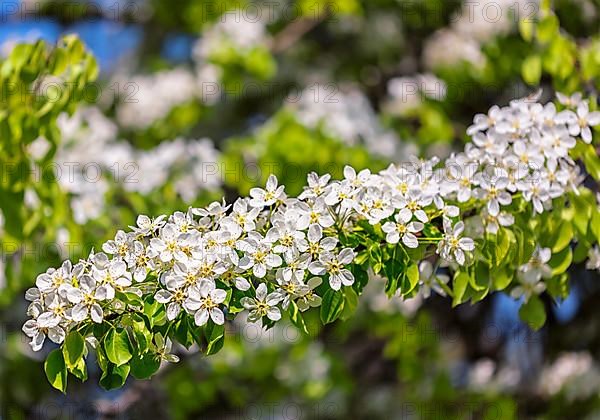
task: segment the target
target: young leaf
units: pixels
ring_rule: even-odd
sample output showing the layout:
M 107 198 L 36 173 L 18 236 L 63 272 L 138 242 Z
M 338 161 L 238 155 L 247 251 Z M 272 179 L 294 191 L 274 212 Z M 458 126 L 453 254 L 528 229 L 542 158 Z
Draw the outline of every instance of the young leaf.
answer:
M 77 366 L 80 359 L 83 357 L 85 349 L 85 342 L 83 337 L 79 332 L 74 330 L 68 334 L 62 347 L 63 356 L 66 364 L 68 368 L 73 368 Z
M 129 374 L 130 370 L 130 366 L 126 364 L 119 366 L 114 365 L 116 364 L 108 363 L 106 370 L 103 373 L 100 380 L 100 384 L 104 389 L 109 390 L 119 388 L 123 386 Z
M 160 357 L 154 354 L 150 353 L 146 353 L 140 357 L 136 357 L 132 359 L 130 364 L 131 370 L 131 374 L 137 379 L 148 379 L 157 372 L 160 366 L 161 362 Z
M 204 332 L 208 344 L 205 351 L 206 356 L 210 355 L 215 354 L 220 351 L 224 344 L 225 330 L 223 325 L 216 325 L 211 321 L 206 324 Z
M 463 302 L 463 297 L 470 281 L 470 276 L 465 272 L 459 272 L 454 276 L 453 286 L 453 290 L 454 296 L 452 305 L 456 306 Z
M 289 313 L 291 322 L 303 333 L 308 335 L 309 333 L 303 317 L 297 306 L 295 302 L 290 302 Z
M 541 300 L 536 296 L 532 296 L 527 303 L 522 305 L 519 311 L 520 318 L 528 324 L 532 329 L 537 330 L 541 328 L 545 324 L 546 318 L 546 312 L 543 304 Z
M 343 310 L 344 306 L 344 297 L 341 291 L 336 291 L 329 289 L 324 295 L 322 299 L 322 303 L 320 313 L 321 319 L 324 324 L 330 323 L 336 320 L 341 314 Z
M 59 348 L 50 352 L 44 364 L 44 369 L 49 382 L 55 388 L 64 393 L 66 392 L 67 380 L 67 371 L 63 355 Z
M 126 330 L 122 329 L 119 331 L 113 328 L 108 333 L 104 341 L 104 347 L 108 360 L 118 366 L 124 365 L 126 363 L 132 358 L 132 352 L 130 340 Z

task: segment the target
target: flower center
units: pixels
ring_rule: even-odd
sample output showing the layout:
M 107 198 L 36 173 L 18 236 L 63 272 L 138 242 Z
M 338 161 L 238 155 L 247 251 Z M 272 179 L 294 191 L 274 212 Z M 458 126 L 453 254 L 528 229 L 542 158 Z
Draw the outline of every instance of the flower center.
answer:
M 338 274 L 341 272 L 342 266 L 336 259 L 334 259 L 328 263 L 328 271 L 332 274 Z
M 257 251 L 254 255 L 255 262 L 258 263 L 264 263 L 264 262 L 266 258 L 266 253 L 263 251 Z
M 282 245 L 286 247 L 291 247 L 293 244 L 293 238 L 291 235 L 287 234 L 281 238 L 280 239 L 281 246 Z

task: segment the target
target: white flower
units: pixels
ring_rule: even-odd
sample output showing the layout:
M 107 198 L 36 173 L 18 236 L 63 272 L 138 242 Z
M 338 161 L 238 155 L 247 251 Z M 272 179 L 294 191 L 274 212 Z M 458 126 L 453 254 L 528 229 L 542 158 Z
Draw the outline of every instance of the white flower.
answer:
M 121 260 L 111 260 L 105 268 L 99 269 L 94 266 L 92 269 L 92 275 L 95 281 L 100 282 L 97 293 L 100 299 L 105 299 L 112 300 L 115 296 L 115 291 L 123 291 L 132 284 L 131 279 L 131 274 L 127 270 L 126 264 Z
M 193 213 L 191 209 L 187 211 L 189 212 L 184 213 L 180 211 L 176 211 L 174 214 L 169 217 L 169 223 L 172 223 L 180 233 L 186 233 L 192 229 L 196 226 L 196 224 L 193 218 Z
M 282 299 L 281 293 L 275 292 L 268 294 L 266 284 L 262 283 L 256 289 L 256 298 L 245 297 L 241 299 L 241 304 L 249 311 L 248 321 L 255 322 L 266 316 L 273 321 L 278 321 L 281 317 L 281 313 L 277 305 Z
M 347 210 L 355 207 L 356 203 L 354 196 L 356 192 L 352 185 L 347 181 L 342 181 L 330 185 L 328 192 L 326 195 L 324 200 L 326 205 L 331 206 L 336 206 L 339 202 L 340 210 L 341 211 Z
M 306 253 L 300 253 L 297 251 L 293 251 L 295 252 L 289 253 L 284 256 L 286 265 L 282 270 L 285 272 L 286 276 L 290 273 L 292 275 L 300 281 L 303 281 L 306 270 L 311 260 L 310 254 Z
M 424 260 L 419 263 L 419 278 L 420 292 L 424 298 L 429 298 L 431 294 L 431 290 L 442 296 L 446 296 L 446 293 L 438 282 L 441 282 L 447 284 L 449 280 L 449 276 L 441 274 L 434 273 L 433 266 L 428 260 Z
M 562 93 L 558 92 L 556 94 L 557 98 L 562 105 L 564 105 L 569 108 L 575 108 L 581 103 L 582 99 L 582 95 L 579 91 L 570 96 L 568 96 Z
M 27 320 L 22 328 L 23 332 L 32 339 L 30 343 L 33 351 L 40 351 L 47 336 L 55 344 L 60 344 L 64 341 L 66 334 L 63 328 L 57 325 L 52 327 L 45 327 L 40 325 L 38 321 L 34 319 Z
M 168 223 L 161 228 L 159 237 L 150 239 L 150 245 L 148 249 L 152 258 L 156 254 L 162 262 L 167 263 L 174 260 L 184 262 L 188 260 L 188 255 L 184 252 L 184 248 L 188 245 L 188 239 L 190 239 L 190 234 L 180 232 L 174 224 Z
M 542 149 L 547 158 L 555 159 L 567 157 L 569 150 L 576 146 L 576 140 L 569 133 L 566 127 L 562 126 L 559 127 L 555 127 L 542 133 Z
M 345 166 L 343 170 L 345 180 L 349 182 L 352 187 L 357 188 L 364 186 L 369 179 L 371 175 L 370 170 L 366 169 L 362 170 L 357 174 L 354 168 L 350 166 Z
M 527 280 L 522 278 L 520 284 L 512 289 L 510 294 L 513 298 L 518 299 L 523 297 L 526 303 L 532 295 L 538 295 L 544 292 L 546 285 L 541 280 L 537 279 L 531 279 Z
M 382 231 L 386 233 L 386 241 L 391 244 L 397 244 L 401 238 L 404 245 L 410 248 L 418 248 L 418 240 L 414 233 L 421 231 L 424 227 L 423 223 L 419 222 L 410 222 L 412 215 L 411 211 L 405 208 L 398 212 L 395 216 L 396 223 L 387 221 L 382 227 Z
M 519 267 L 518 274 L 519 278 L 528 284 L 532 284 L 537 282 L 543 278 L 548 280 L 552 275 L 552 268 L 547 264 L 551 258 L 551 250 L 548 248 L 542 248 L 538 245 L 535 249 L 529 262 Z
M 323 233 L 322 229 L 320 225 L 313 224 L 309 227 L 307 236 L 308 242 L 308 251 L 313 258 L 318 258 L 324 252 L 330 252 L 334 250 L 336 246 L 338 241 L 337 237 L 327 237 L 323 238 Z
M 134 241 L 132 250 L 130 251 L 126 260 L 128 267 L 133 273 L 133 277 L 136 282 L 141 282 L 145 280 L 147 276 L 148 270 L 154 270 L 156 267 L 153 260 L 147 255 L 145 246 L 139 241 Z
M 207 323 L 209 318 L 217 325 L 224 325 L 224 315 L 222 311 L 219 307 L 225 300 L 228 293 L 224 290 L 216 288 L 214 281 L 208 280 L 202 280 L 197 287 L 193 287 L 189 289 L 189 296 L 185 303 L 186 309 L 190 311 L 196 311 L 194 317 L 196 326 L 202 326 Z
M 600 248 L 596 245 L 588 251 L 588 260 L 586 263 L 586 269 L 591 270 L 600 270 Z
M 324 202 L 323 198 L 319 197 L 309 204 L 302 202 L 295 203 L 299 214 L 298 226 L 308 226 L 311 224 L 317 224 L 324 228 L 327 228 L 333 226 L 335 222 L 330 213 L 330 209 Z
M 110 240 L 106 242 L 102 245 L 102 250 L 108 254 L 117 256 L 123 259 L 127 260 L 132 249 L 133 245 L 131 238 L 123 231 L 119 230 L 116 235 L 114 240 Z
M 170 320 L 174 320 L 179 314 L 185 301 L 188 296 L 188 288 L 184 277 L 176 275 L 165 275 L 164 278 L 166 289 L 161 289 L 156 292 L 154 297 L 157 302 L 167 305 L 166 311 L 167 319 Z
M 292 271 L 288 270 L 278 269 L 275 278 L 279 286 L 277 290 L 284 298 L 282 304 L 283 309 L 287 309 L 291 301 L 306 294 L 310 290 L 308 286 L 303 283 L 300 279 L 293 275 Z
M 228 218 L 241 227 L 244 232 L 248 232 L 254 230 L 256 227 L 255 221 L 260 212 L 259 208 L 248 208 L 248 200 L 240 198 L 234 202 L 233 206 L 233 210 L 231 214 Z
M 105 297 L 103 293 L 98 293 L 96 281 L 91 275 L 83 275 L 79 281 L 79 292 L 74 300 L 70 299 L 75 305 L 71 310 L 71 319 L 76 322 L 81 322 L 90 316 L 93 322 L 98 323 L 102 323 L 103 319 L 103 310 L 98 302 L 102 301 Z
M 523 198 L 527 201 L 533 204 L 534 213 L 542 213 L 544 210 L 544 203 L 550 200 L 549 184 L 547 180 L 538 180 L 530 178 L 526 180 L 517 181 L 517 187 L 523 194 Z
M 245 270 L 252 268 L 254 276 L 261 278 L 265 277 L 267 270 L 281 266 L 283 259 L 272 251 L 272 243 L 265 239 L 258 232 L 250 232 L 246 239 L 238 242 L 238 249 L 244 252 L 244 256 L 239 260 L 238 266 Z
M 300 296 L 296 302 L 298 307 L 300 311 L 305 311 L 312 307 L 316 307 L 320 306 L 322 301 L 321 297 L 316 294 L 313 290 L 322 284 L 322 279 L 319 277 L 312 277 L 307 281 L 306 285 L 308 290 L 301 296 Z
M 514 216 L 511 214 L 503 211 L 495 215 L 491 215 L 488 211 L 484 210 L 481 215 L 481 222 L 485 228 L 486 231 L 491 234 L 497 234 L 500 226 L 506 227 L 510 226 L 514 224 Z
M 318 261 L 313 261 L 309 266 L 309 271 L 314 275 L 320 276 L 327 273 L 329 276 L 329 281 L 330 285 L 333 290 L 340 290 L 341 286 L 351 286 L 354 282 L 354 277 L 350 270 L 343 268 L 354 260 L 355 252 L 350 248 L 345 248 L 337 255 L 331 252 L 326 252 L 321 254 Z
M 394 213 L 394 208 L 392 204 L 392 193 L 389 191 L 380 191 L 382 189 L 370 187 L 363 195 L 359 195 L 356 204 L 356 210 L 358 212 L 366 217 L 371 225 L 375 225 L 379 223 L 384 219 L 390 216 Z
M 465 262 L 465 251 L 468 252 L 473 251 L 475 247 L 474 241 L 470 238 L 461 237 L 461 235 L 464 230 L 464 224 L 461 220 L 453 228 L 450 220 L 444 218 L 444 238 L 439 242 L 437 250 L 438 254 L 443 258 L 450 261 L 456 261 L 459 265 L 463 265 Z
M 32 338 L 31 345 L 33 349 L 40 349 L 46 337 L 50 338 L 54 343 L 59 344 L 64 341 L 66 334 L 62 324 L 65 322 L 66 310 L 66 302 L 62 300 L 56 293 L 46 296 L 44 304 L 45 308 L 39 307 L 34 311 L 40 313 L 35 319 L 27 321 L 23 326 L 23 330 L 26 335 Z
M 423 223 L 427 223 L 429 219 L 426 213 L 423 209 L 426 206 L 430 205 L 432 202 L 432 197 L 423 195 L 419 189 L 410 188 L 404 196 L 395 198 L 394 206 L 398 209 L 402 209 L 406 208 L 410 211 L 411 217 L 413 216 Z
M 304 191 L 297 197 L 301 200 L 309 198 L 315 198 L 320 196 L 324 193 L 325 189 L 329 182 L 331 178 L 331 174 L 326 174 L 320 177 L 314 172 L 308 173 L 307 180 L 308 186 L 304 187 Z
M 266 206 L 270 206 L 274 204 L 279 200 L 284 199 L 284 186 L 278 186 L 278 180 L 274 175 L 270 175 L 267 181 L 265 190 L 255 187 L 250 190 L 250 194 L 251 198 L 249 204 L 253 207 L 261 208 Z
M 273 252 L 280 254 L 290 254 L 296 251 L 305 252 L 308 248 L 308 244 L 306 240 L 304 232 L 297 230 L 297 223 L 298 219 L 296 216 L 295 220 L 277 221 L 274 222 L 274 226 L 268 231 L 265 238 L 269 242 L 273 243 L 278 242 L 273 248 Z
M 492 156 L 500 156 L 504 154 L 508 146 L 508 142 L 504 140 L 503 136 L 493 131 L 488 131 L 485 135 L 481 133 L 478 133 L 473 136 L 473 144 L 480 148 L 486 154 Z
M 155 231 L 160 228 L 165 224 L 165 220 L 166 216 L 162 215 L 154 219 L 152 219 L 145 215 L 141 215 L 137 217 L 136 222 L 137 226 L 129 226 L 135 234 L 139 236 L 147 236 L 151 234 Z
M 191 213 L 201 217 L 200 221 L 200 225 L 207 223 L 212 224 L 212 222 L 219 222 L 225 215 L 230 206 L 231 205 L 227 205 L 225 199 L 223 199 L 222 202 L 215 201 L 210 203 L 207 207 L 203 208 L 192 208 Z
M 582 139 L 589 144 L 592 140 L 592 133 L 590 127 L 600 124 L 600 112 L 596 111 L 590 113 L 588 103 L 584 101 L 578 104 L 576 113 L 572 111 L 568 110 L 563 111 L 557 115 L 557 120 L 568 124 L 569 133 L 573 136 L 581 135 Z
M 518 141 L 513 144 L 513 156 L 506 157 L 506 161 L 510 167 L 518 167 L 519 164 L 523 164 L 534 170 L 540 170 L 544 165 L 544 156 L 539 148 L 541 141 L 536 142 L 536 145 L 526 143 L 522 141 Z
M 72 280 L 82 273 L 83 269 L 83 264 L 76 264 L 74 267 L 70 261 L 64 261 L 60 268 L 56 269 L 49 269 L 44 273 L 39 275 L 36 280 L 36 287 L 43 293 L 47 293 L 56 291 L 61 294 L 63 294 L 64 290 L 72 285 Z
M 476 114 L 474 118 L 474 123 L 467 128 L 467 135 L 471 136 L 479 132 L 484 131 L 495 126 L 497 122 L 504 118 L 504 112 L 498 106 L 494 105 L 490 109 L 487 114 Z
M 488 180 L 486 176 L 479 174 L 476 177 L 479 187 L 474 191 L 477 198 L 486 202 L 487 204 L 487 209 L 490 215 L 497 216 L 500 211 L 500 205 L 509 205 L 512 201 L 512 196 L 505 190 L 510 182 L 507 177 L 499 177 L 493 180 Z

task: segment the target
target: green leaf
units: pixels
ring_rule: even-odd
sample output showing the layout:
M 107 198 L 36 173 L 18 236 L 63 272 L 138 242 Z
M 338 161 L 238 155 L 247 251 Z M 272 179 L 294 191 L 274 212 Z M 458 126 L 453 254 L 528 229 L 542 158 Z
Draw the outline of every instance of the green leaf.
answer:
M 50 352 L 44 364 L 44 369 L 49 382 L 53 387 L 65 393 L 67 384 L 67 370 L 62 352 L 58 348 Z
M 160 357 L 154 354 L 150 353 L 146 353 L 140 357 L 133 358 L 130 364 L 131 368 L 131 374 L 137 379 L 148 379 L 157 372 L 160 366 L 161 362 Z
M 573 254 L 571 248 L 567 247 L 562 251 L 556 254 L 553 254 L 549 262 L 549 266 L 552 267 L 552 275 L 556 275 L 564 273 L 568 269 L 571 264 L 573 258 Z
M 341 316 L 340 314 L 340 319 L 345 320 L 349 319 L 354 313 L 358 305 L 359 297 L 352 287 L 348 287 L 343 290 L 344 296 L 344 306 Z
M 409 286 L 408 290 L 403 290 L 401 294 L 405 295 L 413 291 L 418 284 L 420 276 L 419 274 L 419 270 L 417 265 L 413 263 L 407 267 L 406 272 L 406 277 Z
M 495 266 L 500 266 L 508 255 L 512 244 L 514 240 L 514 234 L 509 230 L 504 228 L 500 228 L 497 235 L 497 240 L 495 250 Z
M 148 329 L 145 320 L 141 314 L 134 314 L 132 320 L 132 329 L 135 341 L 137 354 L 143 354 L 148 350 L 149 346 L 152 341 L 152 333 Z
M 592 215 L 590 223 L 590 228 L 594 236 L 596 241 L 600 243 L 600 212 L 598 208 L 594 208 L 592 211 Z
M 205 337 L 207 341 L 207 346 L 205 352 L 206 356 L 210 355 L 215 354 L 220 351 L 224 344 L 225 330 L 223 325 L 217 325 L 210 321 L 206 325 L 204 331 Z
M 480 292 L 484 291 L 489 289 L 490 281 L 490 274 L 488 266 L 484 263 L 478 262 L 475 267 L 474 274 L 470 277 L 470 281 L 469 283 L 474 290 Z
M 80 359 L 83 357 L 85 349 L 85 342 L 83 337 L 79 332 L 74 330 L 68 334 L 62 347 L 63 356 L 66 363 L 67 367 L 72 368 L 76 367 L 78 364 Z
M 557 253 L 563 250 L 567 246 L 569 245 L 573 237 L 573 229 L 572 224 L 568 221 L 563 221 L 555 239 L 553 242 L 552 251 L 553 253 Z
M 549 14 L 542 18 L 537 27 L 537 37 L 539 41 L 543 42 L 547 42 L 558 36 L 559 28 L 559 22 L 557 18 L 554 14 Z
M 529 301 L 522 305 L 519 311 L 520 318 L 529 325 L 532 329 L 537 330 L 541 328 L 545 324 L 546 320 L 546 312 L 543 303 L 538 296 L 532 296 Z
M 320 313 L 321 319 L 324 324 L 330 323 L 336 320 L 341 314 L 343 310 L 344 306 L 344 294 L 340 291 L 335 291 L 330 289 L 323 295 Z
M 542 68 L 542 61 L 540 55 L 533 55 L 528 57 L 523 61 L 521 69 L 522 76 L 525 82 L 531 85 L 538 85 L 541 78 Z
M 130 366 L 126 364 L 119 366 L 114 365 L 116 364 L 108 363 L 106 370 L 103 373 L 100 380 L 100 384 L 104 389 L 109 390 L 119 388 L 123 386 L 129 374 L 130 370 Z
M 465 272 L 458 272 L 455 276 L 453 282 L 453 290 L 454 296 L 452 305 L 456 306 L 461 303 L 463 303 L 463 296 L 464 296 L 471 277 Z
M 352 288 L 359 294 L 361 293 L 364 287 L 368 282 L 368 272 L 359 265 L 357 264 L 351 264 L 349 269 L 353 274 L 355 278 L 355 282 L 353 283 Z
M 292 301 L 289 307 L 289 313 L 291 322 L 303 333 L 308 335 L 309 333 L 303 317 L 296 303 Z
M 525 41 L 529 42 L 532 40 L 535 27 L 533 20 L 532 20 L 528 18 L 524 19 L 519 20 L 519 31 L 522 37 Z
M 511 284 L 514 274 L 514 270 L 511 270 L 506 267 L 502 267 L 504 268 L 494 270 L 492 275 L 492 279 L 493 285 L 495 290 L 503 290 Z
M 584 236 L 587 232 L 587 230 L 591 215 L 591 207 L 589 203 L 584 196 L 583 192 L 578 195 L 576 194 L 571 194 L 571 199 L 572 205 L 575 211 L 573 221 L 575 227 L 580 234 Z
M 516 265 L 521 265 L 526 263 L 530 260 L 532 255 L 535 248 L 535 242 L 532 235 L 528 232 L 524 232 L 520 230 L 516 230 L 517 253 L 517 260 L 515 261 Z
M 589 174 L 596 180 L 600 180 L 600 160 L 593 145 L 590 144 L 585 146 L 583 154 L 583 161 L 586 169 Z
M 193 322 L 190 317 L 184 315 L 177 323 L 174 328 L 174 335 L 178 342 L 188 349 L 194 344 L 195 340 L 194 334 L 192 334 L 192 328 L 198 328 Z
M 77 364 L 77 365 L 68 368 L 68 371 L 74 375 L 76 377 L 83 382 L 84 382 L 88 379 L 87 368 L 84 358 L 80 358 Z
M 126 364 L 132 357 L 132 347 L 126 330 L 122 329 L 118 332 L 116 329 L 112 328 L 108 333 L 104 341 L 104 347 L 108 360 L 118 366 Z

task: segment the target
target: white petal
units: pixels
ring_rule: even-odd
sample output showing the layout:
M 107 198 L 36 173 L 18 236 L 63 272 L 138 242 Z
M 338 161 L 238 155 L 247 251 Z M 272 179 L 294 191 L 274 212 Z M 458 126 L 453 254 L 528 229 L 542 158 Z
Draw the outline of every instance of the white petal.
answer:
M 155 295 L 154 297 L 157 302 L 164 304 L 169 303 L 172 297 L 172 293 L 166 290 L 159 290 Z
M 202 326 L 206 324 L 209 318 L 209 313 L 205 308 L 198 310 L 195 315 L 194 319 L 197 326 Z
M 48 338 L 57 344 L 61 344 L 64 340 L 66 335 L 64 330 L 60 327 L 52 327 L 54 328 L 49 328 L 48 333 Z
M 91 319 L 96 323 L 102 323 L 103 319 L 103 312 L 102 308 L 97 304 L 93 304 L 91 308 L 90 315 L 91 313 Z
M 224 323 L 224 315 L 222 311 L 218 308 L 212 308 L 210 312 L 210 317 L 215 324 L 219 325 L 223 325 Z
M 167 309 L 167 318 L 170 322 L 171 321 L 175 319 L 179 313 L 181 308 L 179 304 L 174 302 L 172 302 L 168 304 Z
M 407 233 L 402 237 L 402 241 L 407 247 L 412 248 L 417 248 L 419 245 L 417 237 L 411 233 Z
M 281 313 L 278 307 L 272 307 L 270 308 L 269 308 L 267 313 L 267 317 L 273 321 L 278 321 L 280 318 L 281 320 Z

